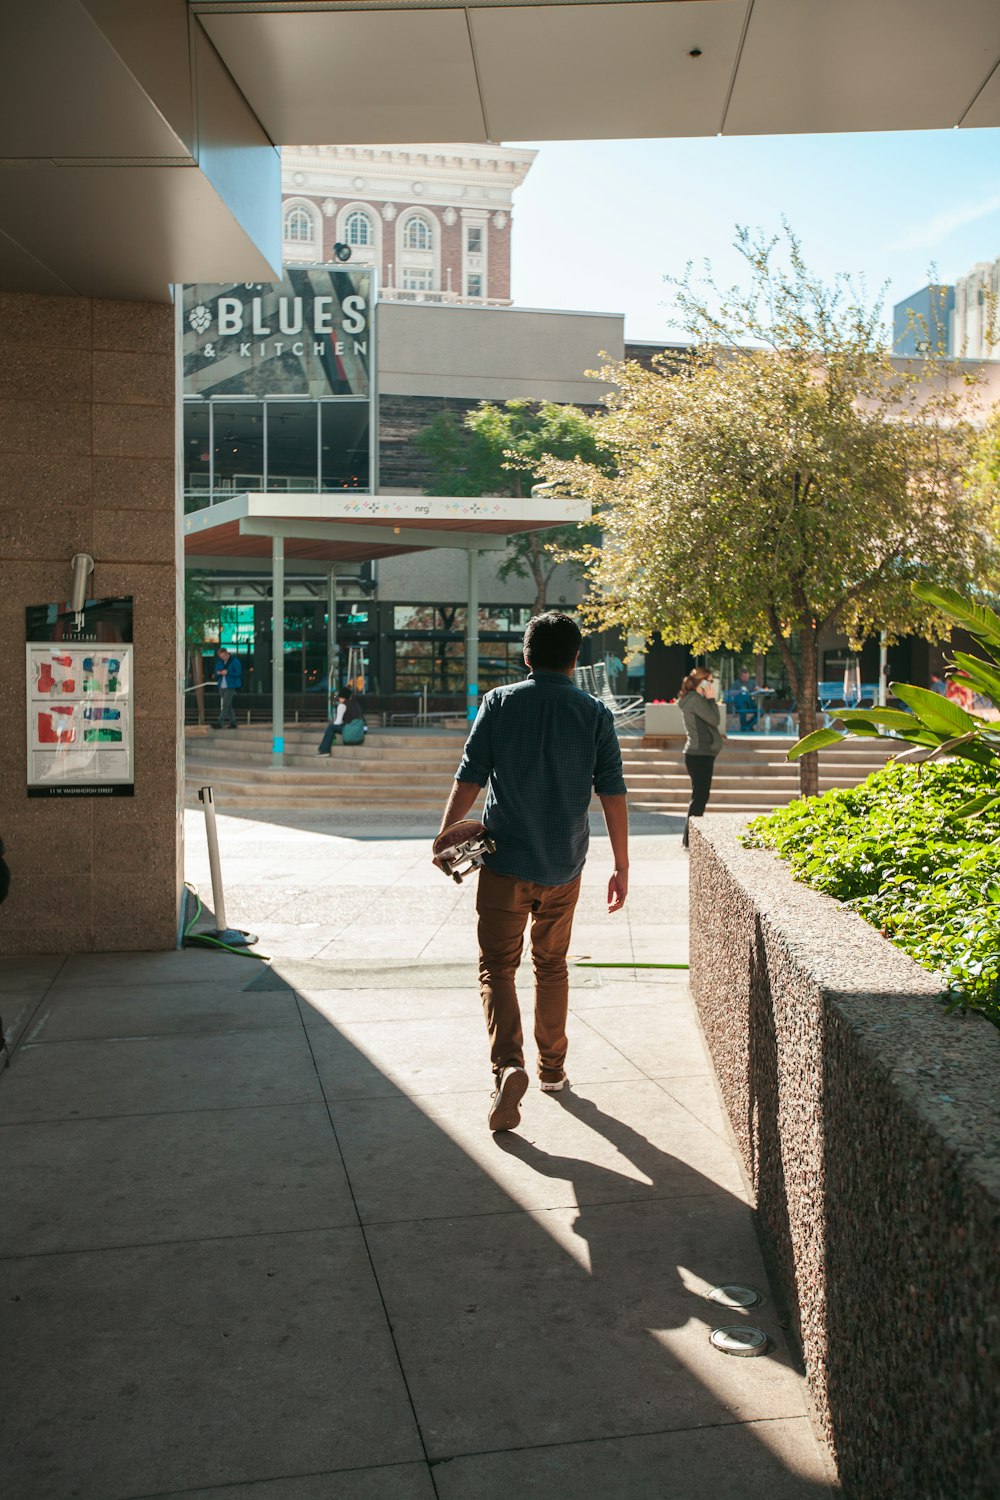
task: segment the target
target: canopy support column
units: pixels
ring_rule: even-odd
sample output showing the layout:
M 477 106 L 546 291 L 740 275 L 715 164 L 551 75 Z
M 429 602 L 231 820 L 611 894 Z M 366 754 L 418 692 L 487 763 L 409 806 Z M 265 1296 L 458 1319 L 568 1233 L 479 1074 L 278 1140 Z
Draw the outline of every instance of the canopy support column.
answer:
M 467 718 L 470 723 L 476 718 L 479 704 L 478 673 L 479 647 L 479 576 L 478 571 L 479 547 L 469 547 L 468 553 L 467 623 L 466 642 L 467 712 Z
M 327 648 L 328 674 L 328 715 L 333 718 L 334 704 L 339 685 L 337 676 L 338 661 L 337 620 L 336 614 L 337 604 L 337 569 L 334 563 L 329 571 Z
M 282 757 L 285 749 L 284 736 L 285 701 L 284 696 L 285 643 L 284 638 L 285 568 L 285 542 L 283 536 L 274 536 L 272 541 L 272 751 L 275 758 Z

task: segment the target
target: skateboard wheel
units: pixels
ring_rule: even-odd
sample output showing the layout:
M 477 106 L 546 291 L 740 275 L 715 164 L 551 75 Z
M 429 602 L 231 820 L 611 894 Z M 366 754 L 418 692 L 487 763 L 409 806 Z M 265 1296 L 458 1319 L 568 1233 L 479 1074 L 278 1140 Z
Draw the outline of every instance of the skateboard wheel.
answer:
M 462 875 L 456 872 L 452 872 L 452 878 L 456 883 L 461 884 L 462 882 Z

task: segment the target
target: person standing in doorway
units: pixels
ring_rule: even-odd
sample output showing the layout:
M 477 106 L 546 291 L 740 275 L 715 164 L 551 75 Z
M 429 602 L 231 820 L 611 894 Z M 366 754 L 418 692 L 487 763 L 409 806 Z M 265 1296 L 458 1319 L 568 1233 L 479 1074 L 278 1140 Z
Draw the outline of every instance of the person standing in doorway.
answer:
M 227 648 L 219 646 L 215 664 L 215 678 L 220 691 L 220 708 L 217 726 L 220 730 L 224 727 L 238 728 L 234 705 L 236 695 L 242 685 L 242 671 L 240 659 L 231 654 Z
M 707 668 L 697 667 L 683 679 L 678 697 L 678 703 L 684 718 L 686 737 L 684 748 L 684 762 L 691 780 L 692 793 L 683 835 L 683 847 L 688 848 L 690 818 L 703 816 L 708 802 L 716 758 L 722 747 L 719 704 L 715 701 L 714 676 Z
M 442 830 L 467 817 L 481 788 L 488 785 L 483 821 L 497 848 L 480 869 L 477 898 L 480 990 L 488 1032 L 494 1085 L 488 1116 L 491 1131 L 511 1130 L 520 1123 L 520 1102 L 528 1086 L 516 977 L 528 921 L 535 983 L 535 1037 L 541 1090 L 555 1093 L 567 1085 L 568 946 L 589 840 L 589 808 L 593 792 L 600 797 L 615 863 L 606 890 L 609 914 L 622 909 L 628 890 L 628 818 L 621 755 L 612 717 L 605 705 L 573 684 L 582 637 L 576 622 L 562 613 L 546 613 L 530 620 L 522 641 L 527 680 L 496 688 L 485 695 L 468 738 L 441 824 Z

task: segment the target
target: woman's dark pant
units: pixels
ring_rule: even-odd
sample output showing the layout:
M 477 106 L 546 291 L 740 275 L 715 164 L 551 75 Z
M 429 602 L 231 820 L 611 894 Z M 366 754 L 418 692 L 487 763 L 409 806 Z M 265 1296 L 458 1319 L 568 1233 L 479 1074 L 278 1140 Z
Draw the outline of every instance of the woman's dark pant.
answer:
M 692 817 L 701 817 L 704 813 L 709 797 L 715 761 L 715 756 L 700 754 L 685 754 L 684 759 L 686 768 L 691 779 L 692 793 L 683 835 L 683 846 L 687 847 L 689 839 L 689 822 Z
M 337 735 L 342 729 L 343 725 L 337 725 L 330 721 L 324 733 L 319 749 L 319 753 L 326 754 L 330 752 Z

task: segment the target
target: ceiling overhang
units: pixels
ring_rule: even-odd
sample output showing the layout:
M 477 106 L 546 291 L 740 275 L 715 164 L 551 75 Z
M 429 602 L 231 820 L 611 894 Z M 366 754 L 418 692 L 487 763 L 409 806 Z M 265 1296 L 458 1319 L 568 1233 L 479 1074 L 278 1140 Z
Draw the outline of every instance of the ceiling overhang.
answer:
M 5 7 L 0 30 L 0 286 L 1 290 L 166 301 L 173 281 L 272 280 L 280 274 L 280 155 L 184 0 L 148 0 L 129 5 L 117 0 L 31 0 L 30 4 Z
M 167 300 L 170 282 L 271 281 L 280 275 L 280 145 L 305 142 L 384 143 L 780 134 L 1000 126 L 1000 4 L 995 0 L 637 0 L 595 0 L 591 3 L 499 3 L 489 0 L 160 0 L 33 0 L 3 9 L 0 54 L 0 290 Z
M 192 9 L 271 138 L 281 142 L 401 143 L 407 141 L 543 140 L 870 131 L 1000 125 L 1000 8 L 994 0 L 800 0 L 595 0 L 591 3 L 404 0 L 312 0 L 311 4 L 230 0 L 191 0 Z

